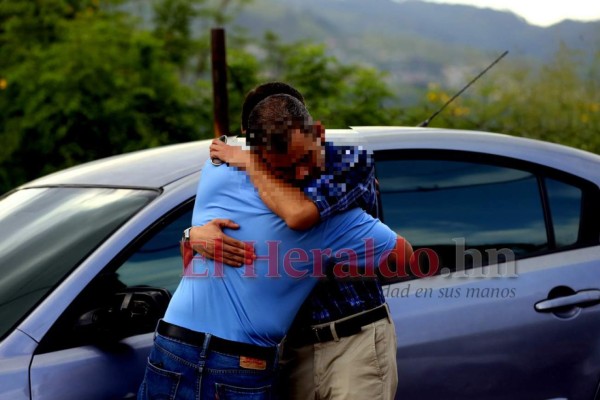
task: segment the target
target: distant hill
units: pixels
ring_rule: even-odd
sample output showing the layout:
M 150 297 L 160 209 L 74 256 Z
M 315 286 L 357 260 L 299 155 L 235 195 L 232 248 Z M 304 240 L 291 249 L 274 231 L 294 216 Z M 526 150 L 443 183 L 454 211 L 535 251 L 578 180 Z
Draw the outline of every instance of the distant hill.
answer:
M 550 61 L 562 44 L 571 49 L 581 51 L 582 66 L 590 65 L 595 54 L 600 51 L 600 21 L 590 22 L 563 21 L 550 27 L 535 26 L 513 13 L 462 5 L 443 4 L 413 0 L 252 0 L 235 19 L 225 27 L 232 32 L 239 26 L 257 40 L 268 30 L 275 33 L 285 42 L 309 40 L 326 45 L 330 53 L 343 61 L 371 65 L 388 72 L 388 83 L 399 93 L 410 98 L 430 82 L 436 82 L 451 90 L 462 86 L 505 50 L 510 52 L 508 57 L 493 70 L 494 74 L 501 73 L 503 66 L 512 63 L 544 64 Z M 151 3 L 144 1 L 124 2 L 123 9 L 141 16 L 146 24 L 151 24 Z M 205 25 L 197 25 L 195 30 L 207 30 Z
M 583 50 L 590 61 L 594 52 L 600 51 L 600 21 L 586 22 L 565 21 L 546 28 L 528 24 L 525 20 L 512 13 L 461 5 L 441 4 L 415 0 L 399 1 L 378 0 L 254 0 L 234 22 L 258 37 L 268 30 L 273 31 L 285 41 L 310 39 L 317 42 L 325 43 L 333 54 L 345 61 L 358 62 L 374 65 L 391 73 L 391 81 L 399 85 L 406 84 L 422 86 L 431 81 L 441 82 L 455 86 L 465 82 L 465 76 L 479 70 L 505 50 L 510 50 L 509 58 L 544 63 L 551 59 L 563 42 L 569 48 Z

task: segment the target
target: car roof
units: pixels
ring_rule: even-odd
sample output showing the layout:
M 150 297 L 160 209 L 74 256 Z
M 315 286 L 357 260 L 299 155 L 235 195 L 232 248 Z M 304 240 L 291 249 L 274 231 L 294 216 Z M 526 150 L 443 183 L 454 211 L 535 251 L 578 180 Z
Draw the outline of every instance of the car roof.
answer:
M 600 155 L 570 147 L 544 141 L 495 133 L 477 131 L 436 128 L 402 127 L 354 127 L 350 129 L 327 131 L 327 139 L 340 144 L 361 145 L 370 150 L 399 149 L 447 150 L 476 152 L 523 160 L 549 167 L 582 177 L 600 185 Z
M 172 182 L 199 171 L 208 157 L 210 140 L 205 140 L 180 144 L 163 146 L 110 157 L 72 167 L 43 177 L 26 184 L 21 187 L 88 185 L 118 187 L 134 187 L 158 189 Z
M 393 149 L 431 149 L 473 151 L 526 160 L 584 177 L 600 185 L 600 156 L 573 148 L 541 141 L 485 132 L 431 128 L 389 127 L 354 127 L 349 129 L 331 129 L 326 131 L 326 138 L 338 144 L 359 145 L 371 150 Z M 185 176 L 198 172 L 208 157 L 211 139 L 158 147 L 124 154 L 95 161 L 60 171 L 38 179 L 24 185 L 21 187 L 88 185 L 118 187 L 137 187 L 158 189 Z

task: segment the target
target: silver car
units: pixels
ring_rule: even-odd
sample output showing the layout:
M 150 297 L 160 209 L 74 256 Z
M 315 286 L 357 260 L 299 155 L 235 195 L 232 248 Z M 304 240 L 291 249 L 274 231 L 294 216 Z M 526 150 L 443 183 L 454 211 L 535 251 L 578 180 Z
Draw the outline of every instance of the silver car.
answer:
M 554 144 L 488 133 L 427 128 L 370 127 L 327 131 L 328 139 L 340 144 L 358 145 L 373 151 L 380 193 L 380 209 L 383 221 L 411 241 L 418 256 L 407 270 L 393 272 L 400 281 L 383 287 L 396 324 L 398 344 L 399 399 L 598 399 L 600 376 L 600 156 Z M 183 271 L 178 242 L 184 228 L 190 224 L 195 191 L 210 141 L 202 141 L 146 150 L 89 163 L 30 182 L 4 196 L 0 201 L 0 399 L 111 399 L 134 398 L 143 374 L 157 319 L 162 315 Z

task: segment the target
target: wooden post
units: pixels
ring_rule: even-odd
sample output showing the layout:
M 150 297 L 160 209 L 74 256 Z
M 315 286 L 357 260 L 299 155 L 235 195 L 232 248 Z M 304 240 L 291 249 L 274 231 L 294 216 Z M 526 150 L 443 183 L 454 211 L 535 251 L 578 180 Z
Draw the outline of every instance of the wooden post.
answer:
M 214 131 L 216 139 L 222 135 L 228 135 L 229 126 L 228 115 L 227 73 L 226 53 L 225 36 L 225 32 L 223 28 L 212 28 L 211 33 L 212 76 L 213 86 L 213 101 L 214 123 Z

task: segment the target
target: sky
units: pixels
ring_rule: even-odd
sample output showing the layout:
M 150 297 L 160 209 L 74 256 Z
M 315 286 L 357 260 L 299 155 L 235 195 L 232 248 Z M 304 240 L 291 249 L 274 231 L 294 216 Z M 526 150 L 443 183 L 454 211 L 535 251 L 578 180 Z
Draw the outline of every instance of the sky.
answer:
M 426 0 L 431 2 L 454 4 L 463 4 L 475 6 L 483 8 L 491 8 L 499 10 L 510 11 L 526 19 L 530 24 L 542 26 L 548 26 L 566 19 L 570 19 L 582 21 L 596 20 L 600 20 L 600 1 L 596 0 Z

